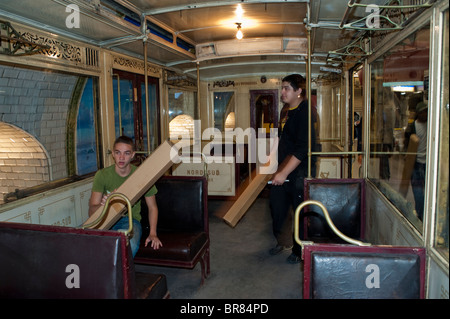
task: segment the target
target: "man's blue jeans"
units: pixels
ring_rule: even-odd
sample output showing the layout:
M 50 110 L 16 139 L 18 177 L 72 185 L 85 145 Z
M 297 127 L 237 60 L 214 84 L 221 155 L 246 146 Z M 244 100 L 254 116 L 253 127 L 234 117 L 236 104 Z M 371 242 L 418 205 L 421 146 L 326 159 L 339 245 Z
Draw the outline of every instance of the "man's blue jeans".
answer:
M 411 184 L 415 201 L 415 208 L 418 216 L 420 220 L 423 220 L 424 208 L 424 192 L 425 186 L 426 164 L 416 162 L 415 163 L 411 178 Z
M 130 239 L 130 243 L 132 252 L 133 259 L 136 254 L 139 248 L 141 236 L 142 236 L 142 227 L 140 223 L 140 222 L 135 219 L 132 219 L 133 223 L 133 235 Z M 113 230 L 120 231 L 124 231 L 128 230 L 129 226 L 129 217 L 127 216 L 123 216 L 122 218 L 117 221 L 115 225 L 110 229 Z

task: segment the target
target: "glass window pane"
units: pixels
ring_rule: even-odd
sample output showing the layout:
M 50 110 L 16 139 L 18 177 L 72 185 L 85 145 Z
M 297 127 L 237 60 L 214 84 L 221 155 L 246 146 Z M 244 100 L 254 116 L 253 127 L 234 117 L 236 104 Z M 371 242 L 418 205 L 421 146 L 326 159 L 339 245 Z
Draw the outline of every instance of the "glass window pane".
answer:
M 157 84 L 152 83 L 148 83 L 148 92 L 149 110 L 150 132 L 150 151 L 153 151 L 158 145 L 159 138 L 158 132 L 159 128 L 158 123 L 158 103 L 157 88 Z M 141 86 L 142 98 L 141 96 L 142 105 L 143 139 L 143 150 L 148 152 L 147 131 L 147 113 L 146 108 L 145 87 L 145 83 L 142 83 Z
M 423 227 L 422 223 L 424 207 L 424 195 L 426 166 L 427 117 L 429 57 L 429 26 L 428 24 L 407 37 L 372 64 L 371 79 L 370 147 L 369 176 L 380 189 L 417 229 L 421 232 Z
M 177 139 L 181 136 L 189 134 L 189 136 L 193 138 L 194 119 L 195 120 L 199 119 L 199 113 L 197 105 L 197 93 L 192 91 L 186 90 L 179 88 L 169 88 L 169 95 L 168 99 L 169 103 L 169 134 L 171 139 Z
M 449 167 L 448 163 L 449 155 L 449 93 L 448 89 L 449 69 L 449 11 L 447 10 L 444 15 L 443 41 L 442 64 L 441 104 L 440 111 L 441 122 L 440 127 L 440 149 L 438 171 L 438 185 L 436 215 L 435 246 L 445 257 L 448 261 L 449 257 L 449 192 L 448 188 L 449 180 Z
M 117 80 L 115 77 L 113 81 L 114 95 L 114 105 L 115 123 L 116 137 L 121 135 L 125 135 L 135 140 L 134 126 L 133 91 L 133 84 L 132 80 L 124 79 Z M 116 97 L 120 97 L 119 99 Z
M 225 131 L 225 123 L 227 118 L 230 113 L 235 111 L 234 104 L 234 92 L 214 92 L 214 119 L 215 127 L 221 131 Z
M 80 102 L 77 118 L 76 139 L 76 149 L 77 171 L 78 176 L 96 171 L 98 167 L 97 158 L 97 150 L 95 124 L 95 108 L 93 79 L 89 78 L 86 83 Z

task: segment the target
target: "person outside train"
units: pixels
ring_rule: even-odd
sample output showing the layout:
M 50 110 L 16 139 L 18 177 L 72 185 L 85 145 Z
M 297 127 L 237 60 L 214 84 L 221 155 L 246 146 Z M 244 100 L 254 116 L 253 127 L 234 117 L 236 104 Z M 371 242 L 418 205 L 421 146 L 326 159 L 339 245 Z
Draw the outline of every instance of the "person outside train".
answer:
M 405 132 L 405 147 L 407 148 L 411 134 L 416 134 L 419 139 L 419 141 L 416 158 L 411 177 L 411 184 L 413 192 L 415 204 L 415 209 L 418 217 L 422 222 L 424 211 L 424 193 L 425 185 L 426 163 L 427 133 L 428 105 L 423 102 L 419 102 L 416 107 L 415 112 L 416 119 L 410 122 Z
M 277 244 L 269 252 L 272 256 L 292 248 L 292 252 L 287 261 L 291 263 L 299 263 L 301 259 L 301 246 L 296 243 L 293 237 L 291 212 L 295 210 L 303 201 L 304 178 L 308 176 L 308 150 L 309 128 L 311 132 L 311 151 L 315 152 L 316 136 L 313 123 L 309 125 L 308 120 L 309 106 L 306 93 L 306 81 L 304 77 L 298 74 L 291 74 L 282 79 L 281 98 L 282 102 L 288 105 L 289 109 L 284 123 L 280 125 L 282 129 L 279 137 L 278 154 L 278 167 L 271 179 L 272 184 L 269 197 L 272 219 L 272 228 Z M 300 238 L 303 238 L 303 225 L 302 218 L 300 218 L 299 232 Z M 311 175 L 315 177 L 315 158 L 311 162 Z
M 130 164 L 135 155 L 135 150 L 133 140 L 126 136 L 120 136 L 114 142 L 112 154 L 115 164 L 97 171 L 94 178 L 91 195 L 89 202 L 89 217 L 100 207 L 104 206 L 109 196 L 120 187 L 137 168 L 137 166 Z M 157 231 L 158 209 L 155 196 L 157 192 L 156 186 L 152 186 L 145 195 L 145 199 L 148 209 L 148 213 L 150 228 L 150 232 L 145 241 L 145 246 L 150 244 L 153 249 L 158 249 L 163 245 L 157 235 Z M 132 207 L 133 234 L 130 239 L 130 243 L 133 259 L 139 249 L 142 233 L 142 227 L 140 223 L 141 217 L 141 202 L 139 199 Z M 129 218 L 126 214 L 118 220 L 111 228 L 113 230 L 124 230 L 128 229 L 129 223 Z

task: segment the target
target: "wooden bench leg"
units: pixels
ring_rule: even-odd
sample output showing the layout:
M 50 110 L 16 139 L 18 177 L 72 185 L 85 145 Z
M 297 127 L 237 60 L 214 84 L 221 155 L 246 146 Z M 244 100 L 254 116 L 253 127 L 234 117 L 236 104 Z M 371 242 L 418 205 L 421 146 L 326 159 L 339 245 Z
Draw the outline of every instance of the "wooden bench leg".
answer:
M 201 277 L 202 275 L 201 281 L 201 285 L 203 285 L 204 281 L 210 274 L 210 253 L 209 248 L 208 248 L 203 255 L 200 260 L 201 268 Z

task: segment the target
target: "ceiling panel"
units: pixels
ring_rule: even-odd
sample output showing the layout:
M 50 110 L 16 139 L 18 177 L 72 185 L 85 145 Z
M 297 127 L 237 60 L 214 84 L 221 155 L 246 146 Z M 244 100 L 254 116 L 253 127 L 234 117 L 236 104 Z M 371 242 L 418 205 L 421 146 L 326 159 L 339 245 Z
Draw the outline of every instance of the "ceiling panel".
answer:
M 280 0 L 265 1 L 251 0 L 243 1 L 158 0 L 3 0 L 0 3 L 0 18 L 5 18 L 40 28 L 58 34 L 141 57 L 143 56 L 143 41 L 137 37 L 143 37 L 139 25 L 140 16 L 146 14 L 151 31 L 149 35 L 148 57 L 152 61 L 196 76 L 192 69 L 199 60 L 202 78 L 238 76 L 263 72 L 272 73 L 292 70 L 293 64 L 297 68 L 295 60 L 290 60 L 292 55 L 297 55 L 302 59 L 307 53 L 305 45 L 307 37 L 306 22 L 307 24 L 308 1 Z M 347 1 L 325 0 L 311 1 L 310 19 L 313 73 L 318 72 L 319 66 L 326 64 L 328 52 L 342 48 L 353 40 L 358 31 L 340 29 L 339 25 L 345 16 L 347 22 L 366 17 L 365 8 L 348 8 Z M 81 12 L 80 28 L 68 29 L 65 23 L 67 15 L 66 6 L 72 3 L 79 5 Z M 176 37 L 183 40 L 194 52 L 194 48 L 210 48 L 216 52 L 208 56 L 197 56 L 186 48 L 179 47 L 176 43 Z M 237 29 L 236 22 L 241 22 L 244 39 L 240 45 L 236 44 L 235 36 Z M 232 63 L 227 66 L 219 61 L 220 53 L 232 59 Z M 360 0 L 359 3 L 368 3 L 379 4 L 384 0 Z M 236 10 L 239 3 L 243 10 L 242 17 L 238 16 Z M 262 57 L 270 58 L 270 63 L 261 63 Z M 127 17 L 132 18 L 134 22 L 127 21 Z M 156 24 L 159 31 L 155 31 Z
M 53 33 L 67 35 L 84 41 L 93 42 L 103 41 L 130 35 L 139 34 L 139 29 L 119 19 L 111 19 L 110 13 L 102 15 L 90 10 L 93 6 L 80 6 L 80 14 L 79 27 L 69 28 L 66 21 L 72 11 L 66 12 L 67 5 L 70 4 L 63 1 L 41 0 L 2 0 L 0 6 L 0 13 L 5 11 L 5 17 L 21 23 L 29 24 L 36 27 L 44 29 Z

